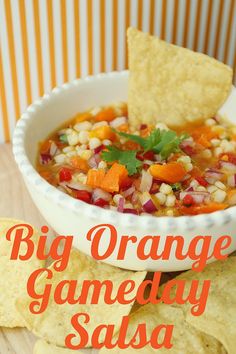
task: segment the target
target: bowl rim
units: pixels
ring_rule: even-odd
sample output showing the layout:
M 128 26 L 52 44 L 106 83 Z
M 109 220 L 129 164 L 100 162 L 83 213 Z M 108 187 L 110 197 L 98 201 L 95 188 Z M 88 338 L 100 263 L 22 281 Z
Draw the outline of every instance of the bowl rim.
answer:
M 26 132 L 30 122 L 34 120 L 35 115 L 41 106 L 46 105 L 54 96 L 61 95 L 66 91 L 74 87 L 82 86 L 86 82 L 90 82 L 107 78 L 112 79 L 121 76 L 128 77 L 128 69 L 120 72 L 116 71 L 107 73 L 103 73 L 83 78 L 76 79 L 71 82 L 63 84 L 54 88 L 51 92 L 46 94 L 32 103 L 21 116 L 16 125 L 13 136 L 13 152 L 15 160 L 21 173 L 25 179 L 25 183 L 29 183 L 35 187 L 37 191 L 61 207 L 69 209 L 76 215 L 85 215 L 93 219 L 102 220 L 115 225 L 120 224 L 124 227 L 130 228 L 134 227 L 142 230 L 147 229 L 147 230 L 154 229 L 159 231 L 179 229 L 182 231 L 190 231 L 200 227 L 209 229 L 214 226 L 221 226 L 230 223 L 234 218 L 236 210 L 236 205 L 222 211 L 218 211 L 208 214 L 202 214 L 191 216 L 162 216 L 158 217 L 150 215 L 141 215 L 125 214 L 91 205 L 76 199 L 66 194 L 50 184 L 40 176 L 29 160 L 25 149 L 24 140 Z

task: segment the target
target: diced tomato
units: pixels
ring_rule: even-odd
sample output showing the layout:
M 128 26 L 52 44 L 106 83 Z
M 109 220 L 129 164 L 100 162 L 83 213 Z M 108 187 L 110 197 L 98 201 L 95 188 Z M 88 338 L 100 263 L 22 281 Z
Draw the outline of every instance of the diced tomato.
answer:
M 184 197 L 183 202 L 183 204 L 186 206 L 190 206 L 194 204 L 194 200 L 192 196 L 189 194 L 188 194 Z
M 96 154 L 101 152 L 101 151 L 105 149 L 105 147 L 102 143 L 101 145 L 94 149 L 94 153 Z
M 141 124 L 140 126 L 140 130 L 143 130 L 148 128 L 147 124 Z
M 90 203 L 91 201 L 91 193 L 87 192 L 89 191 L 79 190 L 81 191 L 75 191 L 75 195 L 76 199 L 82 200 L 83 201 L 87 203 Z
M 158 192 L 160 187 L 160 183 L 153 182 L 152 186 L 149 192 L 151 193 L 149 194 L 154 194 Z
M 133 183 L 133 179 L 128 176 L 123 180 L 121 182 L 120 189 L 123 190 L 125 190 L 131 187 Z
M 236 154 L 232 153 L 224 153 L 220 155 L 220 159 L 221 159 L 236 165 Z M 227 157 L 227 161 L 225 158 L 223 157 Z
M 93 201 L 93 204 L 100 207 L 105 207 L 103 206 L 109 205 L 109 202 L 101 198 L 97 199 L 94 203 Z
M 195 177 L 195 178 L 200 185 L 206 187 L 208 186 L 208 183 L 205 178 L 201 176 L 199 176 Z
M 144 158 L 143 154 L 139 153 L 137 153 L 136 158 L 137 156 L 137 159 L 141 160 L 139 161 L 144 161 Z
M 155 156 L 154 152 L 153 151 L 149 151 L 143 154 L 144 159 L 149 160 L 154 160 Z
M 69 181 L 72 179 L 72 174 L 70 169 L 66 168 L 62 168 L 59 172 L 59 178 L 60 182 Z

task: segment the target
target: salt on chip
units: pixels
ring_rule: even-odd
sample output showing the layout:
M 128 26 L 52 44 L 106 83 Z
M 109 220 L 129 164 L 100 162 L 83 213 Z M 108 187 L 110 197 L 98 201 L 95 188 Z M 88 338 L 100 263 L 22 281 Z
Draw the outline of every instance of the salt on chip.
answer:
M 52 290 L 47 309 L 43 313 L 38 315 L 32 314 L 29 310 L 29 305 L 32 300 L 28 297 L 17 302 L 17 307 L 25 321 L 27 328 L 40 337 L 53 344 L 60 346 L 65 346 L 65 338 L 68 334 L 72 333 L 78 336 L 78 334 L 73 328 L 71 324 L 71 317 L 77 313 L 87 313 L 90 317 L 90 321 L 84 326 L 90 338 L 95 328 L 101 324 L 114 324 L 116 332 L 118 330 L 122 320 L 122 317 L 128 315 L 132 307 L 132 303 L 126 305 L 115 303 L 111 305 L 107 305 L 104 300 L 105 287 L 102 287 L 99 299 L 98 304 L 91 305 L 89 300 L 84 304 L 79 304 L 71 305 L 67 303 L 61 305 L 57 305 L 54 300 L 53 293 L 56 286 L 61 280 L 77 280 L 76 298 L 78 298 L 81 292 L 81 285 L 84 280 L 97 280 L 104 281 L 109 279 L 113 284 L 113 298 L 117 293 L 118 287 L 124 281 L 128 279 L 135 281 L 135 288 L 127 297 L 131 300 L 136 294 L 137 288 L 146 276 L 146 272 L 138 272 L 126 271 L 97 261 L 83 254 L 76 250 L 72 250 L 67 268 L 62 272 L 55 271 L 52 264 L 50 267 L 53 273 L 53 277 L 50 281 L 52 284 Z M 43 274 L 38 280 L 36 287 L 36 292 L 42 293 L 48 281 Z M 91 346 L 90 340 L 87 346 Z M 91 299 L 91 291 L 89 294 Z
M 209 265 L 196 277 L 196 273 L 192 271 L 183 274 L 181 277 L 187 280 L 187 287 L 189 287 L 192 279 L 198 279 L 202 281 L 205 279 L 211 279 L 211 285 L 207 302 L 206 308 L 203 314 L 199 316 L 194 316 L 190 313 L 188 305 L 186 308 L 186 319 L 188 323 L 194 326 L 198 329 L 218 339 L 224 346 L 229 354 L 235 354 L 236 342 L 236 257 L 229 257 L 228 260 L 215 262 Z
M 148 303 L 130 316 L 130 320 L 128 329 L 128 333 L 126 338 L 126 342 L 130 341 L 134 335 L 137 327 L 140 323 L 145 323 L 147 327 L 147 337 L 150 338 L 151 333 L 156 326 L 166 324 L 174 325 L 173 333 L 171 342 L 173 345 L 171 349 L 162 348 L 158 349 L 155 349 L 149 345 L 139 349 L 130 348 L 124 349 L 115 348 L 113 349 L 109 349 L 103 348 L 100 352 L 100 354 L 107 354 L 111 353 L 118 354 L 133 354 L 137 353 L 144 354 L 153 354 L 158 352 L 160 354 L 191 354 L 195 353 L 200 354 L 225 354 L 226 352 L 220 343 L 212 337 L 204 334 L 188 324 L 184 318 L 183 310 L 161 303 L 156 305 Z M 159 344 L 163 342 L 163 337 L 159 336 L 158 340 Z
M 26 288 L 28 279 L 31 273 L 35 270 L 44 266 L 44 261 L 38 260 L 35 253 L 28 261 L 14 260 L 10 260 L 10 256 L 14 239 L 8 241 L 6 238 L 7 231 L 12 227 L 19 224 L 25 224 L 25 222 L 6 218 L 0 218 L 0 326 L 13 328 L 14 327 L 24 327 L 24 323 L 15 306 L 16 299 L 26 296 L 27 292 Z M 36 245 L 39 239 L 39 233 L 34 228 L 34 233 L 31 239 Z M 22 252 L 26 248 L 25 242 L 20 248 Z
M 77 350 L 73 350 L 66 348 L 59 347 L 52 344 L 50 344 L 43 340 L 38 340 L 35 344 L 33 352 L 33 354 L 82 354 L 82 352 Z
M 189 122 L 193 122 L 213 117 L 225 101 L 231 91 L 233 71 L 230 67 L 206 55 L 194 52 L 188 49 L 170 44 L 146 33 L 141 32 L 134 28 L 129 28 L 127 33 L 128 37 L 129 71 L 128 105 L 130 125 L 137 126 L 142 123 L 151 124 L 162 122 L 170 126 L 180 126 Z

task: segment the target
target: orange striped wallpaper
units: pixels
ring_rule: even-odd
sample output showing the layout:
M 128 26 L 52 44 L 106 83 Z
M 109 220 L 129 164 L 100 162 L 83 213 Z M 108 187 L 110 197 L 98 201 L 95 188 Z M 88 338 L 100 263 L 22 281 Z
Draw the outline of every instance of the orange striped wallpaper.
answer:
M 78 77 L 84 76 L 102 71 L 121 70 L 127 67 L 127 49 L 125 35 L 126 28 L 131 25 L 159 36 L 167 41 L 188 47 L 197 51 L 204 52 L 219 59 L 230 65 L 236 70 L 236 0 L 0 0 L 0 142 L 7 141 L 11 139 L 15 123 L 28 104 L 38 97 L 49 91 L 55 86 Z

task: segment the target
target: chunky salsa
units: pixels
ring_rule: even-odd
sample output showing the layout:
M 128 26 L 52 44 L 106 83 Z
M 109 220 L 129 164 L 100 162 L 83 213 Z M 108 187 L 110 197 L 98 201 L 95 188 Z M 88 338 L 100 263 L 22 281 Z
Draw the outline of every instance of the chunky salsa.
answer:
M 126 104 L 119 103 L 108 107 L 96 107 L 87 112 L 78 114 L 68 123 L 50 136 L 40 144 L 37 167 L 39 174 L 57 188 L 75 198 L 99 207 L 137 215 L 171 216 L 190 215 L 209 213 L 229 207 L 236 204 L 236 128 L 217 117 L 213 117 L 200 124 L 189 124 L 180 129 L 172 130 L 162 123 L 152 126 L 144 124 L 140 125 L 139 130 L 133 131 L 129 124 Z

